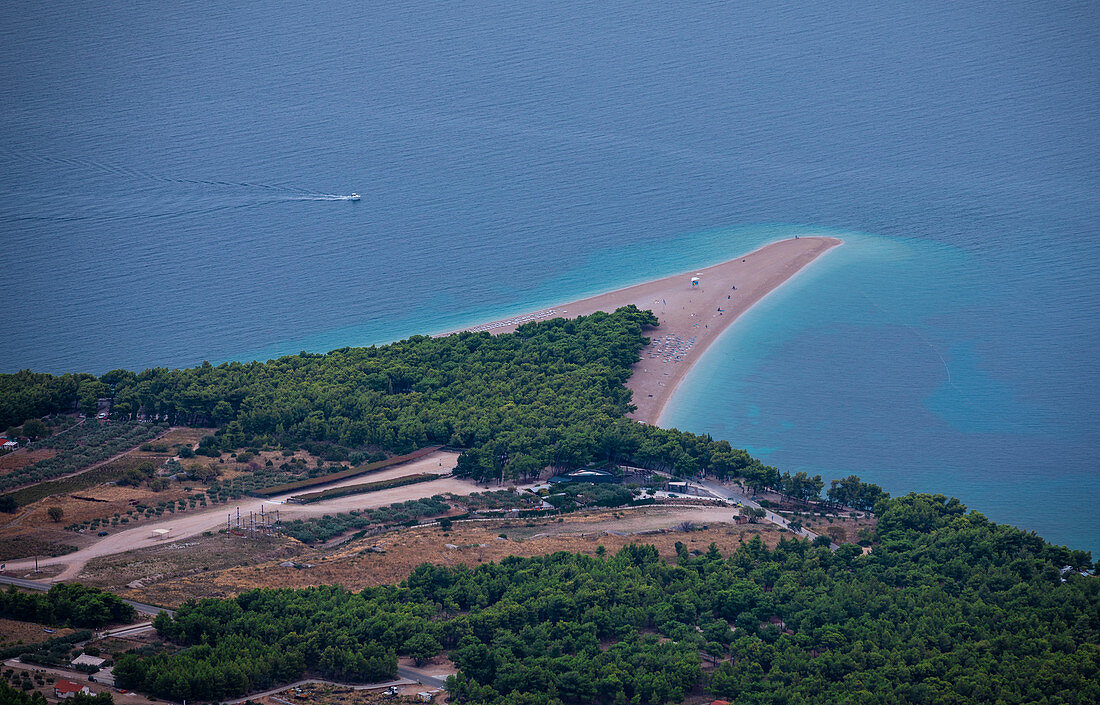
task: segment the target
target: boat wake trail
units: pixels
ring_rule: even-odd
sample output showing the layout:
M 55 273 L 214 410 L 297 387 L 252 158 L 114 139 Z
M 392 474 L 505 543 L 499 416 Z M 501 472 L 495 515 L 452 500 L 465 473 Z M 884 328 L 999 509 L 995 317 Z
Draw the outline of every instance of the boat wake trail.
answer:
M 360 200 L 360 196 L 356 193 L 346 195 L 334 194 L 313 194 L 289 197 L 284 200 L 299 201 L 356 201 Z
M 174 177 L 163 173 L 86 158 L 69 158 L 0 148 L 0 168 L 18 172 L 27 169 L 46 180 L 57 183 L 83 183 L 90 187 L 75 195 L 70 192 L 63 200 L 53 193 L 31 188 L 14 188 L 5 202 L 0 202 L 0 222 L 38 221 L 61 222 L 95 221 L 106 222 L 148 219 L 156 220 L 207 215 L 227 211 L 253 209 L 304 201 L 359 201 L 358 193 L 342 194 L 328 193 L 283 183 L 185 178 Z
M 313 190 L 287 184 L 188 178 L 176 177 L 143 169 L 86 158 L 69 158 L 12 150 L 4 150 L 0 156 L 34 165 L 42 165 L 57 171 L 96 172 L 105 175 L 124 179 L 205 187 L 226 187 L 236 189 L 260 189 L 268 192 L 309 195 L 317 195 Z

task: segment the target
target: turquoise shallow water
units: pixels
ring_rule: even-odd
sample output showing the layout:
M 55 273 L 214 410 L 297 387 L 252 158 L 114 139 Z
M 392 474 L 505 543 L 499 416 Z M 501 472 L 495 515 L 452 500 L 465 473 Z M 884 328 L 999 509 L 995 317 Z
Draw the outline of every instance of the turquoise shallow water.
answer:
M 1090 390 L 1075 385 L 1089 373 L 1059 366 L 1043 353 L 1057 346 L 1039 341 L 1019 324 L 1020 306 L 1006 304 L 1006 297 L 1039 302 L 1053 293 L 1032 287 L 1005 292 L 1002 272 L 987 267 L 980 256 L 939 243 L 837 232 L 844 242 L 752 309 L 716 342 L 682 384 L 660 420 L 662 425 L 709 432 L 718 437 L 744 439 L 751 453 L 784 470 L 821 473 L 827 480 L 853 472 L 895 493 L 932 490 L 956 496 L 996 520 L 1026 526 L 1055 541 L 1095 549 L 1100 526 L 1092 510 L 1100 496 L 1091 453 L 1097 439 L 1093 424 L 1066 411 L 1091 405 Z M 1030 353 L 1044 358 L 1044 367 L 1013 368 L 1013 361 Z M 1091 326 L 1087 312 L 1078 312 L 1078 325 Z M 1047 281 L 1048 290 L 1062 285 Z
M 849 242 L 756 309 L 712 350 L 668 410 L 667 422 L 730 438 L 786 470 L 811 469 L 830 477 L 855 470 L 894 491 L 916 489 L 952 492 L 991 516 L 1100 553 L 1094 507 L 1098 492 L 1100 295 L 1100 8 L 1094 3 L 1001 3 L 996 10 L 956 3 L 846 3 L 444 2 L 204 3 L 38 3 L 13 0 L 0 13 L 0 370 L 85 371 L 187 365 L 381 342 L 485 321 L 716 262 L 796 232 L 836 232 Z
M 1075 311 L 1064 308 L 1066 278 L 1056 274 L 1066 253 L 1047 251 L 1054 262 L 1036 262 L 1056 275 L 1045 277 L 1021 268 L 1008 277 L 1003 263 L 1012 260 L 1012 252 L 981 253 L 927 240 L 881 236 L 809 226 L 763 225 L 718 229 L 594 252 L 573 270 L 532 287 L 506 307 L 423 309 L 399 321 L 335 330 L 240 356 L 248 360 L 301 349 L 326 350 L 345 344 L 381 344 L 408 334 L 443 331 L 541 308 L 723 261 L 775 240 L 800 234 L 832 235 L 844 241 L 744 315 L 708 351 L 668 404 L 659 423 L 729 439 L 784 471 L 805 470 L 829 479 L 855 473 L 893 492 L 932 491 L 954 495 L 998 521 L 1019 524 L 1059 543 L 1096 549 L 1100 522 L 1090 510 L 1100 499 L 1100 483 L 1092 457 L 1098 438 L 1093 423 L 1075 412 L 1096 404 L 1088 383 L 1093 374 L 1057 357 L 1060 342 L 1046 338 L 1056 326 L 1063 337 L 1079 335 L 1095 325 L 1090 308 Z M 1042 326 L 1028 326 L 1023 318 L 1045 319 Z

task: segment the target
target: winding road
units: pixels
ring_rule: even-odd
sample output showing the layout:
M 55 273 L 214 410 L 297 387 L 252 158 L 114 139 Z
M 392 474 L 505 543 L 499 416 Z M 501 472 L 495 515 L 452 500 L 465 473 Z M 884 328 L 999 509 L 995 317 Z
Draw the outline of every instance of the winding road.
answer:
M 271 512 L 277 509 L 282 520 L 314 517 L 357 509 L 383 507 L 395 502 L 422 498 L 444 493 L 467 494 L 485 489 L 472 482 L 448 476 L 457 463 L 458 453 L 438 451 L 418 459 L 371 474 L 369 480 L 383 480 L 418 473 L 437 473 L 441 479 L 363 494 L 357 494 L 309 504 L 287 504 L 286 500 L 298 492 L 267 498 L 245 498 L 234 504 L 224 504 L 199 512 L 192 512 L 154 523 L 147 523 L 100 538 L 91 545 L 70 554 L 38 560 L 38 567 L 57 565 L 65 566 L 61 573 L 46 582 L 63 582 L 76 578 L 87 563 L 93 559 L 162 544 L 225 528 L 230 512 L 235 516 L 238 508 L 242 517 L 247 518 L 250 513 Z M 32 570 L 36 565 L 33 559 L 7 561 L 6 570 L 12 572 Z M 324 486 L 330 488 L 365 482 L 362 475 Z M 169 530 L 165 535 L 154 535 L 153 530 Z

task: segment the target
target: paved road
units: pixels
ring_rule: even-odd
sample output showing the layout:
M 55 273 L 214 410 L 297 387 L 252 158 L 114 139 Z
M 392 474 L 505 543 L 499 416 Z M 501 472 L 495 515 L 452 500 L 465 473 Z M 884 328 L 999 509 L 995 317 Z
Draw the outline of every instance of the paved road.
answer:
M 0 576 L 0 583 L 9 584 L 28 589 L 42 591 L 48 591 L 52 584 L 40 582 L 32 580 L 12 577 Z
M 689 485 L 701 488 L 729 504 L 742 506 L 757 509 L 763 509 L 758 503 L 737 490 L 713 481 L 701 480 L 693 480 Z M 790 521 L 778 514 L 765 509 L 764 518 L 772 523 L 789 530 L 797 535 L 812 540 L 818 535 L 803 528 L 797 531 L 790 528 Z
M 20 578 L 0 576 L 0 584 L 8 584 L 27 589 L 42 591 L 48 591 L 55 583 L 43 582 Z M 160 612 L 167 612 L 170 616 L 174 616 L 175 612 L 166 608 L 156 606 L 124 599 L 124 601 L 132 606 L 140 613 L 150 615 L 156 615 Z
M 417 668 L 399 666 L 397 670 L 399 676 L 424 685 L 439 688 L 445 687 L 445 678 L 440 678 L 429 675 Z
M 760 505 L 738 490 L 713 481 L 701 480 L 694 480 L 688 484 L 702 488 L 709 492 L 714 496 L 731 504 L 757 509 L 763 509 Z M 765 509 L 765 519 L 772 523 L 787 529 L 798 535 L 811 541 L 817 538 L 818 534 L 803 528 L 796 531 L 790 528 L 790 521 L 775 513 Z M 830 547 L 835 551 L 839 546 L 831 543 Z

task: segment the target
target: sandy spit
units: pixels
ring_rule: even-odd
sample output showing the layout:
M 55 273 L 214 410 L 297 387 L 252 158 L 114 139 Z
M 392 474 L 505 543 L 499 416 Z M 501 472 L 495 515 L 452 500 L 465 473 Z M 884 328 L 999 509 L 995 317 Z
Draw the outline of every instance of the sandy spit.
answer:
M 641 353 L 641 361 L 635 365 L 627 385 L 633 392 L 633 400 L 638 409 L 630 415 L 641 422 L 656 424 L 666 404 L 687 372 L 714 340 L 743 313 L 828 250 L 843 243 L 838 238 L 807 236 L 773 242 L 755 251 L 716 265 L 636 285 L 535 312 L 464 329 L 495 334 L 514 331 L 517 326 L 528 321 L 559 317 L 572 318 L 600 311 L 610 312 L 629 304 L 654 311 L 660 326 L 650 333 L 651 342 Z M 698 276 L 698 284 L 691 283 Z

